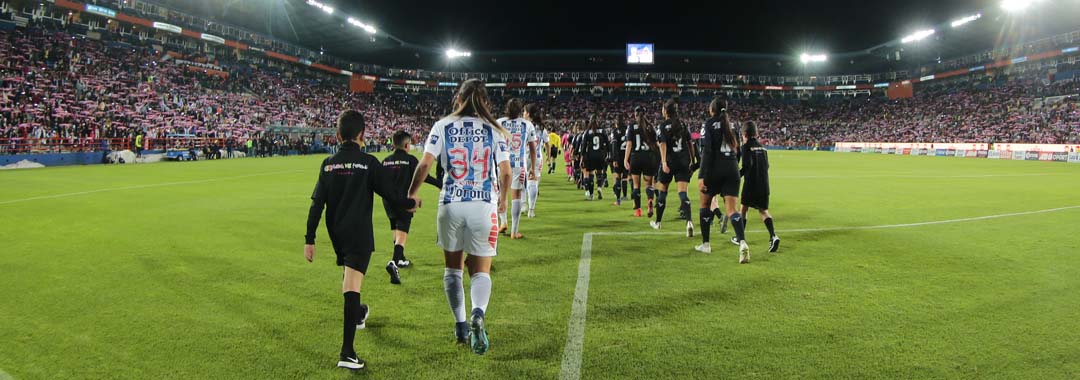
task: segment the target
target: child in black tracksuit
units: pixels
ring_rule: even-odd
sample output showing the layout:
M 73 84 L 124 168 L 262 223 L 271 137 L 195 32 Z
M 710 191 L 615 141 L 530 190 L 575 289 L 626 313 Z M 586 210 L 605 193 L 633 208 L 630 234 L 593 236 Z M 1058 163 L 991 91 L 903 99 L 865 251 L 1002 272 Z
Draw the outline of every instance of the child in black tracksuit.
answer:
M 367 313 L 367 307 L 361 303 L 360 290 L 374 248 L 374 237 L 372 224 L 373 194 L 377 193 L 397 207 L 411 211 L 420 206 L 415 200 L 404 197 L 389 181 L 384 180 L 389 173 L 376 158 L 362 151 L 359 144 L 363 139 L 365 124 L 363 115 L 355 111 L 345 111 L 338 118 L 338 140 L 343 141 L 340 151 L 322 162 L 308 215 L 305 239 L 305 258 L 310 262 L 314 259 L 316 232 L 325 206 L 326 212 L 326 227 L 337 258 L 337 264 L 343 267 L 344 323 L 343 338 L 338 367 L 353 370 L 364 369 L 365 363 L 354 351 L 353 345 L 356 329 L 363 328 Z
M 741 198 L 742 208 L 742 215 L 746 215 L 749 208 L 757 209 L 763 220 L 770 235 L 770 252 L 777 252 L 780 245 L 780 238 L 776 235 L 772 217 L 769 211 L 770 188 L 768 170 L 769 172 L 768 150 L 757 140 L 758 130 L 757 123 L 750 121 L 744 130 L 745 142 L 742 147 L 742 167 L 740 171 L 744 184 Z
M 395 192 L 403 197 L 407 196 L 415 170 L 418 165 L 418 158 L 408 153 L 412 143 L 412 137 L 406 131 L 396 131 L 392 137 L 392 141 L 395 151 L 381 162 L 387 172 L 387 176 L 383 180 L 392 184 Z M 404 268 L 411 265 L 404 252 L 413 214 L 384 197 L 383 201 L 384 209 L 389 220 L 390 227 L 394 236 L 394 251 L 392 259 L 385 267 L 393 284 L 400 284 L 399 268 Z M 430 176 L 424 181 L 439 188 L 440 183 L 434 178 Z

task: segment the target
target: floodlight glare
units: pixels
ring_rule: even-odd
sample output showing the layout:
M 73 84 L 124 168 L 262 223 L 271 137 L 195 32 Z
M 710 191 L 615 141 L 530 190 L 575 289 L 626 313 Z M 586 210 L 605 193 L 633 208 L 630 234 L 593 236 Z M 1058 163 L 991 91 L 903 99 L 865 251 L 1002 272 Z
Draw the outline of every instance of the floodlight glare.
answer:
M 824 54 L 811 54 L 803 53 L 800 57 L 800 61 L 805 64 L 808 63 L 824 62 L 827 60 L 827 56 Z
M 322 10 L 328 14 L 333 14 L 334 12 L 334 8 L 315 0 L 308 0 L 306 4 L 313 6 Z
M 1003 0 L 1001 3 L 1001 8 L 1009 12 L 1022 12 L 1038 0 Z
M 446 56 L 451 59 L 453 59 L 463 57 L 469 57 L 471 56 L 471 52 L 465 51 L 459 51 L 455 49 L 451 48 L 446 50 Z
M 347 18 L 347 22 L 353 25 L 363 29 L 371 34 L 375 34 L 376 30 L 374 26 L 361 22 L 351 17 Z
M 956 28 L 981 18 L 981 14 L 976 14 L 965 17 L 952 21 L 951 26 L 954 28 Z
M 932 29 L 928 29 L 926 30 L 922 30 L 914 33 L 903 38 L 901 42 L 906 44 L 907 43 L 918 41 L 926 38 L 936 33 L 936 30 Z

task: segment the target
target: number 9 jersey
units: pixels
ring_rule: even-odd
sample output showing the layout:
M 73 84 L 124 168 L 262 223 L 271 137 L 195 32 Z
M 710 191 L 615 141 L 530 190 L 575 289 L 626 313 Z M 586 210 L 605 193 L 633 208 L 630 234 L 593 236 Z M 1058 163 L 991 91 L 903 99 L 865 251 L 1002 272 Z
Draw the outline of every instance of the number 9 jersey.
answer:
M 498 205 L 499 194 L 497 170 L 499 164 L 510 159 L 509 148 L 505 137 L 492 126 L 477 117 L 457 117 L 451 116 L 438 121 L 433 127 L 426 141 L 425 152 L 437 158 L 446 172 L 440 196 L 440 204 L 447 204 L 463 202 L 484 202 Z

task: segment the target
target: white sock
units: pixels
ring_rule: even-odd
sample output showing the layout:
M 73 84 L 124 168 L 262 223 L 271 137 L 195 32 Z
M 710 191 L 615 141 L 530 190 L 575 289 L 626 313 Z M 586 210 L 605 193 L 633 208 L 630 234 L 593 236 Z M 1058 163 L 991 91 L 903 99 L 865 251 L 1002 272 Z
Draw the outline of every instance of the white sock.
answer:
M 449 305 L 456 322 L 465 322 L 466 318 L 464 304 L 463 273 L 462 269 L 457 269 L 445 268 L 444 275 L 444 288 Z
M 512 223 L 511 232 L 514 234 L 518 233 L 521 214 L 521 199 L 511 200 L 511 217 Z
M 470 296 L 473 310 L 479 309 L 485 313 L 490 299 L 492 283 L 490 275 L 487 273 L 475 273 L 471 276 L 470 291 Z
M 507 223 L 507 220 L 505 212 L 503 213 L 499 213 L 498 217 L 499 219 L 499 223 L 500 229 L 503 225 L 504 227 Z
M 535 181 L 530 181 L 527 186 L 528 200 L 530 210 L 535 210 L 538 192 L 539 180 Z

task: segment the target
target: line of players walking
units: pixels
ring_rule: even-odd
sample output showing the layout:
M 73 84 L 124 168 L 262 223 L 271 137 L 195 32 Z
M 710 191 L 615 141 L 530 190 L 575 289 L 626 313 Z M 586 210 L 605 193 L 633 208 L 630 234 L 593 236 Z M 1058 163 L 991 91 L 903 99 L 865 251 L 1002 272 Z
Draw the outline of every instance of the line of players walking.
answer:
M 595 117 L 582 128 L 575 128 L 564 135 L 561 142 L 568 179 L 577 182 L 579 189 L 585 190 L 585 200 L 604 199 L 601 189 L 610 186 L 617 206 L 629 197 L 634 202 L 634 217 L 642 217 L 641 188 L 645 188 L 647 216 L 653 229 L 661 230 L 673 181 L 679 198 L 679 220 L 685 220 L 686 237 L 693 237 L 695 230 L 688 190 L 692 172 L 698 171 L 700 196 L 699 221 L 702 243 L 694 248 L 698 251 L 711 254 L 710 229 L 714 221 L 721 223 L 721 233 L 725 233 L 729 222 L 736 231 L 730 242 L 739 247 L 739 263 L 750 263 L 750 249 L 745 239 L 746 221 L 744 215 L 751 208 L 758 210 L 770 234 L 769 252 L 777 252 L 780 245 L 769 209 L 769 166 L 767 149 L 757 140 L 758 126 L 753 122 L 746 123 L 741 135 L 730 119 L 726 103 L 718 97 L 709 104 L 709 117 L 702 125 L 699 139 L 693 139 L 689 127 L 680 119 L 680 103 L 676 97 L 662 104 L 662 121 L 655 124 L 647 122 L 643 106 L 636 107 L 629 122 L 618 117 L 610 128 L 605 129 Z M 743 182 L 742 207 L 738 210 L 740 182 Z M 608 182 L 607 173 L 609 167 L 614 179 Z M 547 167 L 550 174 L 554 172 L 554 162 Z

